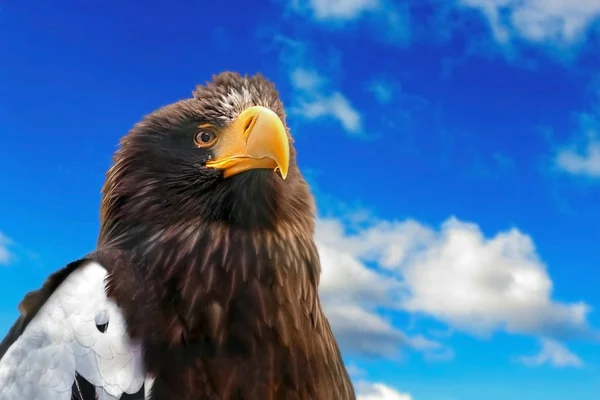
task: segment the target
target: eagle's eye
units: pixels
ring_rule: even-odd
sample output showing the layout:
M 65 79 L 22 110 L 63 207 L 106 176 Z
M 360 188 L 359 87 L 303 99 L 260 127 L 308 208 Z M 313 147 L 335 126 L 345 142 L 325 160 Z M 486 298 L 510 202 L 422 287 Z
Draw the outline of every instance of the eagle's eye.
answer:
M 209 129 L 203 128 L 196 132 L 194 139 L 197 146 L 204 148 L 210 147 L 216 143 L 217 137 L 215 132 Z

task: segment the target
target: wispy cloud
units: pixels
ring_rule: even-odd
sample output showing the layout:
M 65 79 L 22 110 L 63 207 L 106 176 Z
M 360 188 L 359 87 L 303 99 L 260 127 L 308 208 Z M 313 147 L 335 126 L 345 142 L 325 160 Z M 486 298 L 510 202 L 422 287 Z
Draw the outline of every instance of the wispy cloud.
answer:
M 361 368 L 355 364 L 353 363 L 349 363 L 351 364 L 346 365 L 346 370 L 347 368 L 348 373 L 352 379 L 357 379 L 361 377 L 363 377 L 367 375 L 367 371 Z
M 597 21 L 600 16 L 600 2 L 594 0 L 459 0 L 460 6 L 476 9 L 486 18 L 494 38 L 500 43 L 507 44 L 515 39 L 526 41 L 531 43 L 565 47 L 576 45 L 584 39 L 592 24 Z
M 436 136 L 441 134 L 439 128 L 440 107 L 421 95 L 409 92 L 402 86 L 403 77 L 401 73 L 394 76 L 386 74 L 376 74 L 371 78 L 367 80 L 364 89 L 370 97 L 382 107 L 375 107 L 376 112 L 369 113 L 369 119 L 374 122 L 368 135 L 382 137 L 393 134 L 394 140 L 399 146 L 401 151 L 414 154 L 421 152 L 426 147 L 432 143 L 439 147 L 443 146 L 442 140 L 431 140 L 430 136 L 426 144 L 421 133 L 424 129 Z
M 384 79 L 378 78 L 370 81 L 368 85 L 367 90 L 371 92 L 379 103 L 384 105 L 389 103 L 393 100 L 394 92 L 394 83 Z
M 292 70 L 290 74 L 291 83 L 293 87 L 299 90 L 308 91 L 314 91 L 320 89 L 325 83 L 323 78 L 316 70 L 312 70 L 305 68 L 299 67 Z
M 506 154 L 498 151 L 493 153 L 490 157 L 485 157 L 480 153 L 472 154 L 473 161 L 469 168 L 466 171 L 466 175 L 471 177 L 487 179 L 497 179 L 504 176 L 508 173 L 514 172 L 516 168 L 516 163 L 514 159 Z
M 13 243 L 11 239 L 6 236 L 1 232 L 0 233 L 0 265 L 5 265 L 12 261 L 13 257 L 13 255 L 9 248 Z
M 337 88 L 334 82 L 315 67 L 315 63 L 310 56 L 306 44 L 297 40 L 277 35 L 275 39 L 280 48 L 280 58 L 288 76 L 292 89 L 292 103 L 288 109 L 299 118 L 310 121 L 319 120 L 329 120 L 337 123 L 348 134 L 358 136 L 363 132 L 363 117 L 348 97 Z M 325 64 L 319 68 L 328 68 Z
M 290 4 L 290 8 L 297 13 L 307 17 L 317 23 L 335 28 L 338 28 L 359 20 L 363 20 L 370 26 L 373 33 L 372 37 L 377 40 L 395 44 L 405 45 L 410 40 L 410 11 L 408 7 L 398 5 L 401 3 L 385 0 L 293 0 Z
M 349 32 L 353 31 L 357 22 L 365 23 L 365 27 L 370 27 L 370 39 L 390 44 L 404 46 L 415 41 L 444 41 L 456 34 L 467 34 L 469 39 L 467 47 L 469 53 L 502 54 L 510 59 L 520 59 L 516 50 L 523 44 L 536 46 L 567 59 L 586 42 L 600 19 L 600 3 L 596 0 L 456 0 L 449 2 L 433 2 L 435 6 L 432 13 L 424 18 L 417 2 L 397 2 L 385 0 L 294 0 L 287 7 L 294 12 L 320 25 L 338 30 L 347 27 Z M 474 35 L 465 29 L 473 15 L 480 15 L 489 29 L 489 35 Z M 501 46 L 490 46 L 491 40 Z M 419 15 L 418 24 L 413 16 Z
M 329 118 L 338 122 L 345 131 L 350 134 L 357 134 L 361 132 L 362 128 L 362 119 L 361 115 L 357 110 L 342 93 L 337 91 L 326 94 L 320 91 L 311 89 L 307 90 L 297 87 L 298 91 L 296 101 L 289 110 L 305 119 L 312 120 L 324 118 Z
M 556 341 L 548 339 L 541 339 L 541 350 L 537 355 L 531 356 L 521 356 L 516 360 L 528 366 L 540 366 L 546 364 L 556 367 L 562 368 L 569 367 L 582 367 L 584 364 L 582 360 L 575 354 L 570 351 L 562 344 Z
M 600 178 L 600 113 L 581 113 L 578 118 L 579 128 L 578 132 L 573 137 L 571 143 L 560 147 L 555 157 L 555 162 L 558 168 L 569 174 L 576 175 L 580 175 L 595 178 Z
M 571 147 L 560 151 L 557 155 L 556 160 L 557 165 L 565 171 L 571 174 L 578 175 L 584 175 L 592 177 L 600 177 L 600 142 L 593 137 L 590 137 L 583 152 L 581 152 Z
M 351 20 L 359 17 L 366 13 L 378 10 L 381 6 L 380 0 L 310 0 L 306 1 L 298 0 L 294 0 L 291 5 L 299 11 L 307 11 L 317 20 L 323 21 L 334 20 L 340 21 Z

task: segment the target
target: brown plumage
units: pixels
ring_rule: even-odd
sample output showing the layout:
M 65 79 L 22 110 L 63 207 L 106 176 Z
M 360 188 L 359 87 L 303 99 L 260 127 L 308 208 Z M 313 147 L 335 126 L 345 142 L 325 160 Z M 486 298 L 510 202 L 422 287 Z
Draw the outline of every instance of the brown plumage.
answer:
M 198 86 L 193 97 L 165 107 L 147 116 L 123 138 L 104 186 L 101 210 L 101 228 L 97 252 L 91 255 L 110 271 L 109 295 L 116 300 L 126 316 L 130 335 L 143 341 L 147 368 L 156 377 L 152 399 L 220 399 L 269 400 L 292 399 L 339 400 L 354 399 L 355 395 L 330 326 L 322 310 L 317 291 L 320 273 L 320 261 L 314 241 L 314 201 L 296 163 L 296 154 L 287 128 L 289 143 L 289 169 L 285 181 L 280 174 L 265 168 L 251 169 L 226 178 L 219 168 L 209 168 L 206 163 L 219 157 L 215 149 L 197 147 L 193 142 L 199 127 L 208 126 L 219 136 L 249 107 L 260 106 L 272 110 L 285 125 L 284 109 L 274 86 L 261 76 L 243 77 L 234 73 L 222 73 L 205 86 Z

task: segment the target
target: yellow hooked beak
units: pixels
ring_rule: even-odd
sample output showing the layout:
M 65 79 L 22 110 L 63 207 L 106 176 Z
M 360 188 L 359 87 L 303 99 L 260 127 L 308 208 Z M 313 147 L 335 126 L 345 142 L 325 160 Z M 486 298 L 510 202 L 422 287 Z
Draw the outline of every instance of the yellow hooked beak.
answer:
M 219 134 L 218 141 L 213 148 L 214 158 L 206 163 L 206 166 L 223 170 L 223 174 L 225 178 L 253 169 L 267 169 L 278 170 L 284 180 L 287 176 L 289 167 L 290 152 L 288 136 L 283 123 L 276 113 L 269 109 L 261 106 L 253 106 L 244 111 L 226 128 Z

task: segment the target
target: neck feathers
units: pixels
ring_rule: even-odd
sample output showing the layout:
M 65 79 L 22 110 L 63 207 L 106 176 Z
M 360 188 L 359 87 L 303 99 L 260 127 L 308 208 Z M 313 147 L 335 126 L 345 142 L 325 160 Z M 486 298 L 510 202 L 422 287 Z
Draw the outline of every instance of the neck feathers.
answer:
M 188 399 L 186 393 L 218 393 L 220 398 L 227 399 L 237 394 L 244 398 L 287 398 L 293 394 L 301 398 L 328 399 L 352 399 L 354 395 L 337 346 L 318 299 L 319 261 L 318 254 L 311 236 L 297 232 L 299 227 L 287 226 L 275 231 L 248 231 L 215 226 L 204 231 L 157 231 L 135 252 L 119 252 L 107 248 L 98 252 L 99 258 L 112 258 L 115 266 L 108 281 L 109 295 L 122 300 L 120 305 L 125 311 L 132 337 L 151 338 L 146 344 L 146 364 L 156 374 L 169 376 L 168 381 L 176 380 L 182 391 L 179 398 Z

